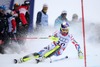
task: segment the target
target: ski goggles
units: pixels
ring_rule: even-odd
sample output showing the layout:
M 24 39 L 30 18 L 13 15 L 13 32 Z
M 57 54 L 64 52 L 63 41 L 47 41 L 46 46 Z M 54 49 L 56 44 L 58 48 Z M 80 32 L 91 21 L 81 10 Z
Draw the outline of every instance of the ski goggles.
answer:
M 64 32 L 68 32 L 70 30 L 67 28 L 62 28 L 61 31 Z

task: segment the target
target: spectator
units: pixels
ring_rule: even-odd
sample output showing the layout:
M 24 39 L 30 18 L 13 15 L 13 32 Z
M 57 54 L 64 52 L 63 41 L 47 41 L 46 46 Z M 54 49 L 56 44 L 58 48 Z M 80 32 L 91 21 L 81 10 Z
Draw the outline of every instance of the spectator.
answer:
M 72 19 L 72 21 L 77 22 L 78 20 L 78 15 L 77 14 L 73 14 Z
M 21 21 L 23 26 L 26 27 L 28 26 L 29 22 L 27 20 L 25 15 L 27 15 L 25 14 L 29 12 L 28 11 L 30 3 L 29 1 L 25 1 L 23 5 L 22 3 L 22 5 L 18 7 L 19 15 Z
M 43 27 L 47 27 L 48 25 L 48 14 L 47 16 L 48 5 L 46 4 L 44 4 L 41 12 L 40 10 L 37 14 L 36 24 L 36 28 L 39 29 L 42 27 L 43 29 Z
M 61 24 L 64 22 L 68 22 L 68 21 L 67 17 L 66 19 L 67 13 L 64 9 L 64 12 L 63 10 L 60 16 L 58 16 L 58 17 L 55 21 L 54 27 L 58 29 L 59 29 Z
M 15 12 L 10 10 L 8 10 L 7 9 L 6 14 L 8 18 L 8 28 L 9 26 L 8 31 L 10 38 L 14 38 L 15 39 L 16 34 L 16 30 L 17 26 L 16 28 L 16 22 L 15 17 L 19 15 Z
M 18 16 L 15 17 L 16 22 L 17 24 L 16 23 L 17 28 L 17 32 L 18 32 L 22 29 L 19 27 L 23 25 L 22 24 L 21 21 L 19 17 L 19 13 L 18 8 L 21 6 L 17 3 L 14 4 L 14 9 L 11 11 L 14 11 Z
M 82 22 L 82 18 L 79 18 L 79 17 L 75 12 L 72 16 L 72 17 L 71 23 L 75 22 L 73 23 L 78 22 Z
M 7 39 L 7 31 L 8 27 L 7 23 L 8 25 L 7 20 L 5 13 L 5 7 L 4 6 L 0 6 L 0 53 L 4 53 L 3 50 L 4 43 L 5 45 L 8 40 Z
M 17 3 L 14 4 L 14 8 L 13 11 L 14 9 L 17 13 L 18 10 L 17 10 L 20 5 Z
M 18 43 L 23 45 L 25 41 L 25 39 L 21 39 L 20 41 L 20 38 L 25 38 L 28 32 L 29 20 L 29 14 L 28 10 L 30 5 L 30 2 L 29 1 L 25 1 L 23 5 L 22 3 L 21 7 L 20 5 L 16 3 L 14 5 L 14 9 L 12 10 L 18 14 L 18 17 L 15 17 L 16 21 L 17 25 L 16 23 L 17 27 L 17 36 L 18 40 L 17 38 Z

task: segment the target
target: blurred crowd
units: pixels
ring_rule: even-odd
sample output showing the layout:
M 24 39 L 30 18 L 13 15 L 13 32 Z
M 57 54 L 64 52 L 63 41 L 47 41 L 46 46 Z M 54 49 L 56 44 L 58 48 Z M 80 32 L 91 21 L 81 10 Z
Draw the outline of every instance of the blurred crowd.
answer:
M 6 9 L 5 5 L 0 5 L 0 53 L 2 53 L 3 55 L 4 51 L 4 47 L 10 44 L 11 44 L 12 41 L 17 42 L 19 44 L 23 45 L 24 43 L 24 39 L 19 39 L 21 38 L 25 38 L 28 32 L 29 22 L 29 10 L 30 2 L 28 1 L 24 1 L 24 3 L 20 5 L 17 3 L 15 3 L 12 10 L 8 9 Z

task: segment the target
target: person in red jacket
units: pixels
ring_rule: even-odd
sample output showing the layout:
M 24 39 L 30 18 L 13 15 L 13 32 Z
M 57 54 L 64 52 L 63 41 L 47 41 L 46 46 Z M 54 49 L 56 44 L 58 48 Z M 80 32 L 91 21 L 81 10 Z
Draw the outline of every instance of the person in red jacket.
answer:
M 18 6 L 19 16 L 23 26 L 27 26 L 29 22 L 27 20 L 25 16 L 28 11 L 30 3 L 29 1 L 25 1 L 24 4 L 22 4 L 19 8 Z
M 20 41 L 20 38 L 26 38 L 26 36 L 28 32 L 29 22 L 27 18 L 28 17 L 30 16 L 25 16 L 30 13 L 28 11 L 30 3 L 29 1 L 25 1 L 24 4 L 20 5 L 17 3 L 14 4 L 14 8 L 13 11 L 15 11 L 18 15 L 18 17 L 15 17 L 17 28 L 17 39 L 18 43 L 23 45 L 25 41 L 25 39 L 21 39 Z

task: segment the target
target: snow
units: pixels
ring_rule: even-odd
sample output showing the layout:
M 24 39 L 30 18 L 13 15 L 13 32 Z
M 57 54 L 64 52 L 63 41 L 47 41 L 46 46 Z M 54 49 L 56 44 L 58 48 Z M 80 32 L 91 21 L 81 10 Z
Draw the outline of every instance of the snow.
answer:
M 69 58 L 65 60 L 60 61 L 52 63 L 49 63 L 49 59 L 45 60 L 47 61 L 42 63 L 36 64 L 34 64 L 32 59 L 30 61 L 20 64 L 15 64 L 13 63 L 13 59 L 18 58 L 20 58 L 28 54 L 39 51 L 40 50 L 45 46 L 51 43 L 52 42 L 48 39 L 27 39 L 26 42 L 25 47 L 27 47 L 22 50 L 26 50 L 18 54 L 16 53 L 1 54 L 0 55 L 0 67 L 48 67 L 55 67 L 53 66 L 62 67 L 85 67 L 84 64 L 84 59 L 78 59 L 77 54 L 77 52 L 74 46 L 70 43 L 69 44 L 66 49 L 64 53 L 60 56 L 58 57 L 54 57 L 53 55 L 52 59 L 58 59 L 67 55 L 68 55 Z M 98 0 L 84 0 L 85 17 L 85 22 L 86 38 L 86 56 L 87 60 L 86 61 L 87 63 L 87 67 L 100 67 L 100 34 L 99 36 L 100 32 L 99 33 L 100 24 L 97 22 L 100 22 L 99 15 L 100 10 L 99 9 L 100 7 L 98 6 L 100 1 Z M 45 3 L 47 3 L 49 7 L 48 13 L 49 17 L 49 23 L 52 27 L 54 23 L 55 18 L 56 20 L 57 16 L 59 16 L 62 11 L 63 10 L 67 10 L 68 14 L 68 19 L 71 20 L 71 17 L 73 13 L 77 13 L 81 18 L 81 13 L 80 0 L 74 0 L 76 1 L 70 0 L 71 1 L 67 0 L 66 1 L 60 0 L 35 0 L 35 6 L 34 19 L 36 19 L 36 15 L 39 10 L 40 12 L 41 6 Z M 80 45 L 83 52 L 84 52 L 83 40 L 82 33 L 82 24 L 80 23 L 72 23 L 70 27 L 70 34 L 71 32 Z M 54 28 L 50 27 L 49 30 L 43 31 L 45 32 L 37 33 L 37 32 L 32 35 L 28 36 L 29 37 L 46 37 L 52 34 L 55 30 Z M 35 20 L 34 21 L 35 23 Z
M 26 51 L 22 53 L 18 54 L 17 53 L 0 55 L 0 59 L 3 61 L 0 61 L 0 67 L 8 67 L 6 66 L 11 67 L 23 67 L 21 66 L 26 67 L 31 67 L 35 66 L 38 67 L 42 66 L 43 67 L 48 67 L 46 66 L 51 67 L 55 66 L 60 67 L 62 66 L 67 67 L 65 66 L 70 67 L 84 67 L 84 59 L 78 59 L 77 54 L 77 52 L 74 46 L 70 43 L 69 44 L 66 49 L 65 51 L 61 56 L 57 57 L 54 56 L 51 58 L 52 60 L 61 58 L 66 56 L 66 54 L 69 58 L 65 60 L 55 62 L 51 63 L 49 63 L 50 59 L 47 59 L 45 62 L 37 64 L 34 64 L 34 61 L 32 60 L 29 61 L 21 64 L 15 64 L 13 63 L 13 59 L 18 58 L 20 58 L 28 54 L 39 51 L 40 50 L 45 46 L 49 44 L 50 44 L 51 41 L 48 39 L 27 39 L 27 41 L 25 45 L 26 46 L 25 50 L 26 48 Z M 88 41 L 89 36 L 87 39 L 88 42 L 86 42 L 87 60 L 87 67 L 100 67 L 100 62 L 99 64 L 100 60 L 100 54 L 99 50 L 100 52 L 100 47 L 99 42 L 98 44 L 95 40 L 94 42 L 97 44 L 94 44 Z M 70 32 L 73 32 L 73 35 L 76 35 L 75 38 L 80 44 L 80 45 L 82 49 L 83 52 L 84 50 L 82 42 L 82 37 L 81 30 L 77 27 L 79 27 L 81 23 L 80 22 L 78 26 L 78 23 L 77 26 L 73 26 L 70 28 Z M 78 31 L 79 29 L 78 34 L 77 36 L 76 33 L 77 35 L 76 31 L 73 30 L 73 28 L 76 28 Z M 52 31 L 48 31 L 46 34 L 46 35 L 50 35 L 48 33 L 49 33 L 50 33 L 51 35 Z M 45 34 L 39 34 L 36 36 L 40 37 L 38 36 L 44 36 Z M 32 35 L 31 36 L 31 37 L 35 36 L 36 34 Z M 50 29 L 53 30 L 53 28 Z M 30 37 L 29 35 L 28 37 Z

